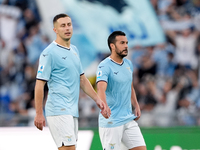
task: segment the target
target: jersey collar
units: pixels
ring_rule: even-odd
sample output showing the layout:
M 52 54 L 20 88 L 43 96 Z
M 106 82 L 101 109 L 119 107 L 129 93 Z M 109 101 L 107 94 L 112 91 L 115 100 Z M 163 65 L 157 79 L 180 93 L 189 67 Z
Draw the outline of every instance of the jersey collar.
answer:
M 57 46 L 65 49 L 70 50 L 70 48 L 65 47 L 61 45 L 60 45 L 54 41 L 52 42 Z
M 112 59 L 110 58 L 112 57 L 108 57 L 111 61 L 118 65 L 122 66 L 124 62 L 124 59 L 122 63 L 118 63 Z

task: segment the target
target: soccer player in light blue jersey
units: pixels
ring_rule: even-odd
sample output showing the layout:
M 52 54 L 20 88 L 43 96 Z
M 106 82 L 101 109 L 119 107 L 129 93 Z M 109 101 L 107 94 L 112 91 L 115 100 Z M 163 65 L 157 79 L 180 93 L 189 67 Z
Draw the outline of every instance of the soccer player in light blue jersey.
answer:
M 43 114 L 43 102 L 44 92 L 43 94 L 44 85 L 47 83 L 49 89 L 48 96 L 45 108 L 46 117 L 49 129 L 56 144 L 59 150 L 75 150 L 75 146 L 77 141 L 78 131 L 78 106 L 79 92 L 80 88 L 95 101 L 98 106 L 102 111 L 102 115 L 107 115 L 107 112 L 104 112 L 105 104 L 99 97 L 84 74 L 79 56 L 79 53 L 77 49 L 74 45 L 70 44 L 70 40 L 73 32 L 73 29 L 71 19 L 68 15 L 64 14 L 59 14 L 54 17 L 53 21 L 54 29 L 53 29 L 56 34 L 56 40 L 51 43 L 40 55 L 39 64 L 36 80 L 35 91 L 35 102 L 36 114 L 34 122 L 35 126 L 40 130 L 43 130 L 43 126 L 45 126 L 45 118 Z
M 136 121 L 140 118 L 141 113 L 140 109 L 133 86 L 132 80 L 133 76 L 133 66 L 130 60 L 124 58 L 128 53 L 128 41 L 124 32 L 120 31 L 114 31 L 108 38 L 108 45 L 111 52 L 111 55 L 102 61 L 99 65 L 97 71 L 97 92 L 100 97 L 106 105 L 106 109 L 108 113 L 111 109 L 111 116 L 107 119 L 102 116 L 102 114 L 99 114 L 99 132 L 103 150 L 120 150 L 121 142 L 130 150 L 146 150 L 146 145 L 142 134 L 138 125 Z M 134 108 L 134 115 L 132 112 L 132 105 Z

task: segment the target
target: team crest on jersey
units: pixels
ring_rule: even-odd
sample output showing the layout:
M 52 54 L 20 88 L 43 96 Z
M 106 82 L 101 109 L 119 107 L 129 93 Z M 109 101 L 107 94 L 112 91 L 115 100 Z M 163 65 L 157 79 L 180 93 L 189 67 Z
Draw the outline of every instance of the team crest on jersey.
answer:
M 116 144 L 109 143 L 110 147 L 110 149 L 114 149 L 114 145 Z
M 44 69 L 44 65 L 40 65 L 38 71 L 38 73 L 42 73 Z
M 97 78 L 100 78 L 102 75 L 102 71 L 98 71 L 97 76 Z
M 132 73 L 130 67 L 126 67 L 126 69 L 128 69 L 130 73 Z
M 75 53 L 73 54 L 77 56 L 77 53 L 73 52 Z

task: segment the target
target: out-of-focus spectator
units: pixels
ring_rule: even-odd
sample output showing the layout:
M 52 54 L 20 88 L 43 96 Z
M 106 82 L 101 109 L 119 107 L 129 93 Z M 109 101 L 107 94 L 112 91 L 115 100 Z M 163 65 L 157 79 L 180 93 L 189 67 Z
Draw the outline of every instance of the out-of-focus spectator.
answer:
M 142 46 L 138 45 L 134 46 L 136 47 L 131 48 L 131 49 L 129 53 L 131 53 L 129 57 L 130 61 L 131 60 L 133 64 L 133 69 L 134 73 L 138 70 L 141 64 L 140 61 L 141 63 L 141 59 L 143 55 L 144 55 L 146 51 Z
M 6 79 L 9 72 L 9 59 L 12 49 L 8 47 L 8 45 L 5 41 L 1 40 L 0 41 L 0 61 L 1 79 L 5 78 L 4 79 L 6 80 L 0 80 L 1 84 L 5 83 L 7 81 Z
M 164 76 L 166 72 L 168 64 L 168 51 L 166 50 L 166 46 L 164 42 L 163 44 L 161 44 L 157 45 L 154 49 L 153 58 L 157 65 L 157 71 L 156 71 L 159 76 Z
M 196 115 L 198 111 L 197 103 L 200 95 L 199 90 L 200 92 L 200 89 L 198 85 L 198 81 L 196 73 L 192 70 L 188 70 L 185 75 L 186 78 L 184 82 L 186 82 L 188 83 L 185 83 L 185 87 L 180 93 L 180 97 L 178 101 L 178 118 L 183 125 L 193 125 L 197 124 Z
M 46 40 L 46 39 L 42 37 L 44 36 L 40 34 L 39 29 L 39 24 L 37 24 L 32 26 L 31 25 L 27 38 L 25 40 L 25 45 L 27 49 L 28 63 L 32 64 L 32 65 L 36 63 L 37 62 L 40 55 L 43 49 L 47 46 L 49 42 L 44 40 Z
M 174 74 L 175 69 L 177 65 L 177 64 L 174 58 L 174 53 L 172 52 L 168 52 L 168 62 L 165 74 L 165 76 L 170 77 L 172 77 Z
M 199 32 L 195 31 L 191 31 L 191 30 L 189 27 L 188 29 L 184 29 L 180 34 L 178 34 L 174 31 L 169 31 L 167 32 L 170 37 L 175 41 L 176 48 L 175 55 L 177 63 L 178 63 L 185 66 L 189 66 L 194 69 L 197 69 L 198 63 L 198 61 L 195 53 L 197 41 L 197 38 L 199 34 Z
M 145 53 L 142 57 L 140 62 L 140 66 L 138 70 L 138 74 L 137 74 L 139 79 L 142 79 L 145 75 L 149 74 L 154 75 L 156 75 L 157 66 L 154 60 L 153 59 L 153 53 L 154 47 L 152 46 L 150 46 L 146 48 L 146 52 Z
M 37 61 L 40 53 L 46 46 L 48 42 L 48 38 L 40 33 L 40 24 L 39 26 L 40 18 L 38 15 L 36 4 L 34 0 L 4 0 L 0 1 L 1 5 L 0 6 L 0 38 L 0 73 L 1 77 L 0 82 L 0 126 L 22 126 L 29 125 L 29 122 L 33 122 L 34 108 L 33 92 L 35 81 L 35 76 L 37 65 Z M 47 87 L 45 91 L 48 91 Z
M 15 46 L 16 34 L 18 21 L 21 16 L 21 10 L 15 6 L 1 5 L 0 6 L 0 22 L 1 26 L 0 27 L 0 35 L 1 39 L 7 43 L 9 48 L 13 48 Z

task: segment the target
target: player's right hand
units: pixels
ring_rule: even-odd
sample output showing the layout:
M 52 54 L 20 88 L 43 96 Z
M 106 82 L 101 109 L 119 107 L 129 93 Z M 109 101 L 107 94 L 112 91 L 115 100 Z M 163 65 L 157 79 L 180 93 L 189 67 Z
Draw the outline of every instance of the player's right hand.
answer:
M 44 126 L 45 126 L 46 122 L 45 124 L 45 118 L 43 114 L 41 115 L 36 114 L 34 121 L 34 125 L 40 130 L 42 131 Z
M 107 119 L 110 117 L 111 113 L 111 111 L 109 107 L 105 105 L 104 107 L 105 108 L 101 110 L 101 114 Z

